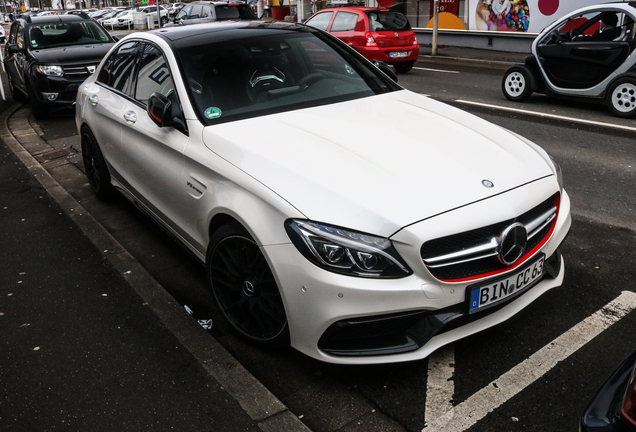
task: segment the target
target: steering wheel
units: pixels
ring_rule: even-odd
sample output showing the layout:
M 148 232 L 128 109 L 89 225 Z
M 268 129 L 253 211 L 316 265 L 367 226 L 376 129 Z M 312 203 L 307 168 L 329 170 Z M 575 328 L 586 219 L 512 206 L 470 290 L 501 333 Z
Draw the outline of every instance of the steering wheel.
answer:
M 298 86 L 303 90 L 311 86 L 318 81 L 319 81 L 325 78 L 322 74 L 318 73 L 311 73 L 301 78 L 302 79 L 298 82 Z
M 576 27 L 570 30 L 570 40 L 574 40 L 577 36 L 581 36 L 585 34 L 583 32 L 580 28 L 576 28 Z

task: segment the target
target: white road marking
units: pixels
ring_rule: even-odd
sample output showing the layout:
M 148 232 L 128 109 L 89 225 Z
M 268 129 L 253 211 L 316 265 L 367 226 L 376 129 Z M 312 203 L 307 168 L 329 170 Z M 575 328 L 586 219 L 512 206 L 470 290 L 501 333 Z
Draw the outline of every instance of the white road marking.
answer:
M 497 105 L 488 104 L 477 102 L 458 99 L 454 101 L 463 104 L 479 106 L 505 111 L 520 113 L 545 118 L 549 118 L 568 121 L 581 124 L 596 126 L 600 126 L 629 131 L 636 131 L 636 127 L 633 127 L 608 123 L 563 116 L 552 114 L 526 110 L 509 107 L 505 107 Z
M 413 67 L 413 69 L 428 71 L 446 73 L 450 73 L 457 74 L 461 73 L 459 71 L 445 70 L 436 69 L 428 68 L 417 67 Z
M 453 409 L 452 400 L 454 393 L 454 383 L 453 379 L 454 369 L 454 346 L 451 344 L 436 351 L 428 357 L 428 371 L 426 401 L 425 412 L 425 420 L 439 418 L 447 412 Z
M 624 317 L 636 308 L 636 293 L 624 290 L 621 295 L 598 311 L 566 332 L 500 377 L 461 403 L 445 413 L 440 417 L 433 419 L 424 427 L 423 432 L 462 432 L 474 425 L 488 414 L 513 397 L 537 380 L 559 363 L 567 358 L 612 325 Z

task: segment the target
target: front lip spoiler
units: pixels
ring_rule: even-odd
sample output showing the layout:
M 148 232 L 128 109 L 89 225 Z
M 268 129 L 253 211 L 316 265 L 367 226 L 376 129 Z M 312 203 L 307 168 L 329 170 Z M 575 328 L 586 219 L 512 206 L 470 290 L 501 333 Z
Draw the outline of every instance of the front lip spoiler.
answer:
M 318 349 L 332 356 L 355 357 L 390 355 L 400 354 L 415 351 L 422 347 L 437 335 L 471 323 L 497 311 L 508 305 L 510 301 L 506 301 L 480 312 L 469 314 L 465 302 L 435 311 L 411 311 L 394 314 L 366 317 L 343 320 L 332 324 L 323 334 L 318 343 Z M 550 257 L 546 259 L 544 264 L 546 272 L 543 278 L 534 283 L 548 278 L 557 278 L 561 270 L 561 255 L 558 249 Z M 517 298 L 532 290 L 531 286 L 510 299 Z

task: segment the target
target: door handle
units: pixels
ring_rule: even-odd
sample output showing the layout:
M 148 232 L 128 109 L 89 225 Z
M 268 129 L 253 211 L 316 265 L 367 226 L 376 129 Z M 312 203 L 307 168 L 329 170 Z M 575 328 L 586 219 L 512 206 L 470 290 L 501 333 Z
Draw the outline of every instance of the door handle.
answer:
M 132 111 L 125 112 L 123 116 L 126 121 L 130 123 L 135 123 L 137 119 L 136 113 Z
M 98 96 L 93 94 L 94 95 L 90 95 L 89 98 L 90 103 L 94 106 L 96 106 L 98 102 Z

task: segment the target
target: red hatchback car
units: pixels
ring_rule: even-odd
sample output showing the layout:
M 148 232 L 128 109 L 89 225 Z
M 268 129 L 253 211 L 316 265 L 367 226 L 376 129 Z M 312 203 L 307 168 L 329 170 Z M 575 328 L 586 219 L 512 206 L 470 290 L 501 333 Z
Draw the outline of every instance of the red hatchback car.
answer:
M 362 7 L 342 7 L 325 9 L 316 13 L 306 20 L 304 24 L 329 32 L 349 45 L 354 48 L 370 61 L 378 60 L 393 65 L 397 73 L 405 73 L 411 70 L 419 54 L 419 47 L 414 33 L 407 19 L 403 14 L 386 9 Z

